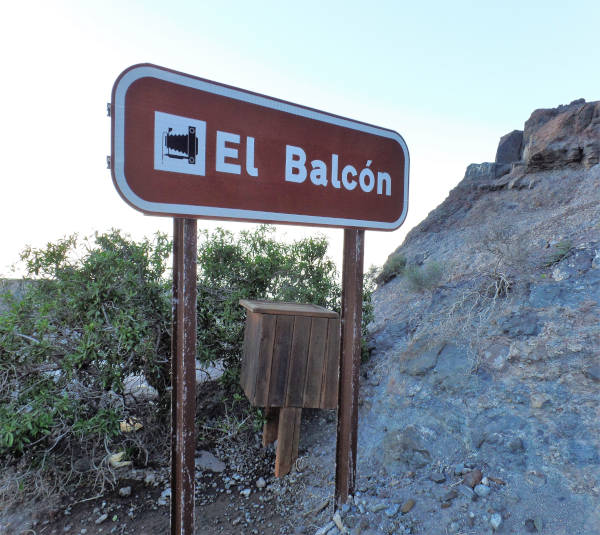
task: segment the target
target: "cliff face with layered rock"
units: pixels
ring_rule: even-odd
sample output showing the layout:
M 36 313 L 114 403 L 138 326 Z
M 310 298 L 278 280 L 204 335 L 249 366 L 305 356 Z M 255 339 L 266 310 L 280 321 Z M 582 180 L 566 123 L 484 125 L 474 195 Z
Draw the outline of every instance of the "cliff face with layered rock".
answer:
M 394 481 L 399 495 L 415 498 L 416 533 L 485 533 L 494 529 L 501 533 L 600 534 L 600 103 L 577 100 L 566 106 L 533 112 L 522 131 L 514 131 L 501 138 L 495 162 L 469 165 L 464 178 L 437 209 L 412 231 L 389 261 L 402 257 L 396 276 L 390 274 L 375 294 L 376 319 L 372 327 L 373 359 L 366 368 L 362 394 L 359 472 L 361 459 L 377 475 L 374 479 L 392 494 L 389 481 Z M 480 471 L 486 488 L 465 484 L 465 473 Z

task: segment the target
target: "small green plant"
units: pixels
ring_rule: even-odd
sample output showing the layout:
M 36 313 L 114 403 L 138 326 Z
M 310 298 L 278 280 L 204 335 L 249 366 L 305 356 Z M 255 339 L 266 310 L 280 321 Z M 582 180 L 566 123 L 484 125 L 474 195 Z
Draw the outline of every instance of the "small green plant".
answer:
M 377 284 L 385 284 L 394 278 L 403 274 L 407 264 L 406 258 L 401 253 L 393 253 L 387 260 L 378 276 L 374 279 Z
M 548 256 L 543 265 L 545 267 L 550 267 L 560 262 L 571 254 L 573 250 L 573 244 L 571 240 L 567 239 L 560 241 L 554 245 L 554 248 Z
M 430 262 L 422 266 L 410 265 L 406 268 L 404 274 L 409 286 L 413 291 L 420 292 L 432 289 L 438 285 L 441 279 L 443 272 L 443 265 L 437 262 Z
M 374 306 L 372 302 L 372 295 L 375 289 L 375 268 L 373 267 L 363 275 L 363 292 L 361 340 L 361 362 L 367 362 L 370 358 L 370 351 L 368 343 L 368 327 L 370 323 L 374 321 L 375 317 L 374 312 Z

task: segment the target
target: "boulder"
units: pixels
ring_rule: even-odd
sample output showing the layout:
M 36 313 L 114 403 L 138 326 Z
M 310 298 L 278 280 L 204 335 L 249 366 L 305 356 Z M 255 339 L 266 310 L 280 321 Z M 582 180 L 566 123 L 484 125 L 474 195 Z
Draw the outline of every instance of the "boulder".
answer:
M 438 360 L 438 356 L 446 344 L 435 344 L 432 348 L 428 339 L 421 338 L 416 340 L 410 344 L 408 348 L 400 355 L 398 369 L 401 373 L 405 373 L 412 376 L 421 376 L 425 375 L 436 366 Z
M 496 177 L 496 164 L 492 162 L 485 162 L 480 164 L 473 163 L 468 166 L 465 173 L 464 180 L 482 182 L 489 181 L 493 181 Z
M 514 162 L 520 161 L 523 141 L 523 131 L 519 130 L 515 130 L 501 137 L 497 150 L 495 161 L 498 164 L 511 164 Z
M 427 447 L 425 439 L 417 427 L 409 425 L 402 429 L 395 429 L 387 433 L 383 441 L 382 446 L 384 462 L 388 465 L 399 462 L 410 469 L 422 468 L 431 462 L 431 454 Z
M 156 389 L 149 384 L 146 378 L 142 375 L 130 374 L 123 380 L 123 392 L 125 395 L 132 396 L 136 401 L 141 402 L 154 401 L 158 399 L 159 395 Z

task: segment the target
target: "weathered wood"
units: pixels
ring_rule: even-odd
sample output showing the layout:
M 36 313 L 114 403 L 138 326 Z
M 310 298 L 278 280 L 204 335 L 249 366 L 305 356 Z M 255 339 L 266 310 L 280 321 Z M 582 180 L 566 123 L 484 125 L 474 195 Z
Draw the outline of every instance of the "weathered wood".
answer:
M 240 381 L 241 386 L 249 400 L 255 399 L 255 393 L 257 377 L 257 370 L 259 363 L 259 348 L 262 324 L 262 315 L 248 311 L 247 315 L 244 338 L 243 354 Z
M 304 389 L 304 396 L 303 407 L 308 408 L 320 408 L 321 393 L 323 374 L 323 365 L 325 357 L 328 318 L 312 318 L 312 322 L 306 374 L 306 381 Z
M 337 313 L 315 304 L 310 304 L 283 302 L 277 302 L 254 300 L 247 300 L 243 299 L 238 302 L 249 311 L 266 314 L 302 316 L 321 317 L 334 318 L 339 317 Z
M 359 374 L 361 346 L 362 296 L 364 249 L 364 230 L 344 229 L 344 253 L 342 283 L 342 324 L 338 419 L 336 453 L 336 475 L 335 504 L 336 508 L 346 502 L 349 494 L 354 494 L 356 474 Z
M 264 313 L 258 305 L 263 302 L 241 300 L 247 311 L 240 384 L 252 405 L 266 407 L 336 408 L 337 404 L 339 354 L 339 318 L 337 313 L 316 307 L 326 314 L 309 316 L 305 315 Z M 283 303 L 288 311 L 294 312 L 303 307 L 314 312 L 314 306 Z M 268 302 L 269 311 L 277 304 Z
M 279 422 L 279 415 L 280 409 L 276 408 L 267 407 L 265 410 L 265 418 L 266 420 L 263 429 L 262 445 L 265 447 L 272 443 L 277 439 Z
M 282 408 L 279 412 L 279 423 L 277 441 L 275 468 L 275 477 L 281 477 L 289 473 L 298 456 L 299 435 L 300 431 L 302 408 Z
M 276 326 L 276 316 L 270 315 L 263 315 L 261 321 L 261 329 L 259 345 L 259 352 L 260 356 L 256 370 L 256 382 L 254 398 L 249 400 L 254 406 L 265 407 L 270 406 L 268 400 L 271 373 L 273 350 Z
M 270 407 L 283 407 L 285 404 L 285 400 L 290 350 L 292 342 L 294 325 L 294 317 L 282 315 L 277 316 L 275 338 L 273 349 L 268 401 L 267 405 Z
M 338 400 L 339 374 L 340 342 L 340 323 L 339 319 L 329 319 L 328 324 L 327 345 L 321 396 L 320 408 L 325 409 L 336 409 Z
M 302 407 L 304 399 L 304 388 L 307 365 L 311 326 L 311 318 L 306 316 L 295 316 L 294 321 L 293 336 L 289 361 L 285 405 L 287 407 Z

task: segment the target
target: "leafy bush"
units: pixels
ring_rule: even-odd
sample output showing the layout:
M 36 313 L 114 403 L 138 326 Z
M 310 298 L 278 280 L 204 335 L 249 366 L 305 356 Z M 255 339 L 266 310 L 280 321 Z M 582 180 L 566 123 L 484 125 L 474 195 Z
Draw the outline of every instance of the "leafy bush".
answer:
M 411 265 L 406 268 L 404 273 L 409 285 L 412 290 L 420 292 L 434 288 L 439 284 L 443 273 L 443 268 L 441 264 L 437 262 L 430 262 L 422 266 Z
M 170 286 L 163 277 L 170 250 L 170 242 L 162 235 L 137 243 L 115 230 L 82 242 L 80 247 L 76 236 L 65 238 L 40 249 L 27 248 L 22 255 L 24 266 L 32 280 L 21 300 L 6 298 L 11 306 L 0 318 L 0 454 L 21 455 L 25 450 L 29 456 L 48 451 L 70 453 L 81 449 L 98 451 L 101 459 L 106 455 L 104 445 L 111 447 L 111 439 L 119 435 L 119 421 L 129 415 L 141 418 L 148 409 L 124 394 L 123 381 L 130 374 L 143 375 L 161 393 L 165 392 L 169 382 L 167 362 L 170 345 Z
M 168 421 L 171 326 L 171 283 L 167 266 L 172 244 L 163 234 L 137 242 L 115 230 L 83 241 L 72 235 L 40 249 L 27 248 L 21 256 L 30 281 L 19 300 L 6 294 L 4 312 L 0 314 L 0 457 L 55 472 L 55 482 L 66 485 L 71 477 L 88 477 L 87 482 L 96 486 L 109 478 L 108 454 L 123 451 L 134 461 L 164 460 Z M 245 313 L 239 302 L 240 298 L 310 302 L 339 311 L 341 289 L 334 262 L 327 257 L 327 240 L 323 237 L 310 237 L 287 244 L 274 240 L 273 228 L 264 226 L 235 235 L 222 229 L 202 234 L 198 249 L 198 357 L 205 362 L 223 360 L 226 370 L 225 385 L 236 385 L 239 372 Z M 127 392 L 126 381 L 133 376 L 145 378 L 156 391 L 156 401 L 139 400 Z M 364 291 L 363 334 L 372 318 L 370 299 L 373 284 L 367 276 Z M 120 431 L 120 424 L 125 421 L 140 423 L 144 426 L 135 433 Z M 239 391 L 232 387 L 225 402 L 240 405 Z M 243 420 L 261 418 L 255 411 Z M 83 458 L 85 468 L 75 466 Z

